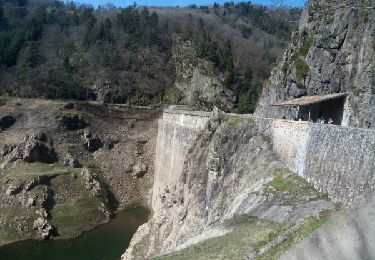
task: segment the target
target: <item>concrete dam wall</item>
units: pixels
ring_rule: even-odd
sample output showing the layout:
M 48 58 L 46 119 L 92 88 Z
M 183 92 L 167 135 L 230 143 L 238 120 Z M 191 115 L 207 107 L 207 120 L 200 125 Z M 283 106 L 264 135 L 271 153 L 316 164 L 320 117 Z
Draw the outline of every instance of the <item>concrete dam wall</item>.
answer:
M 305 179 L 321 192 L 326 192 L 334 201 L 351 202 L 364 193 L 374 187 L 375 181 L 375 130 L 317 124 L 306 122 L 298 122 L 287 120 L 261 118 L 244 115 L 244 117 L 253 117 L 260 130 L 272 140 L 274 151 L 287 168 L 298 174 Z M 198 133 L 206 124 L 212 113 L 202 112 L 181 111 L 168 109 L 164 111 L 163 118 L 159 120 L 159 128 L 156 151 L 155 172 L 152 205 L 155 210 L 163 199 L 159 194 L 166 191 L 170 187 L 176 184 L 182 172 L 185 158 L 189 148 L 194 141 Z
M 155 211 L 159 207 L 163 198 L 159 196 L 172 186 L 176 184 L 182 172 L 186 155 L 190 147 L 194 141 L 198 133 L 206 124 L 212 113 L 204 112 L 195 112 L 166 109 L 158 123 L 158 132 L 156 148 L 155 170 L 154 177 L 154 182 L 152 200 L 152 207 Z

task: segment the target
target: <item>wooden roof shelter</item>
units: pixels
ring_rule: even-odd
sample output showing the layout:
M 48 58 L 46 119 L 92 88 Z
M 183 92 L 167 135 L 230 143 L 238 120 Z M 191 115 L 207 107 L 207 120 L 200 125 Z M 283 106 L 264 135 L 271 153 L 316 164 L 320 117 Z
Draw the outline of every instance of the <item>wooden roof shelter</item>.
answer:
M 297 117 L 301 120 L 306 120 L 315 122 L 320 118 L 324 120 L 324 118 L 328 118 L 332 119 L 337 124 L 341 124 L 343 116 L 345 97 L 349 94 L 345 93 L 336 93 L 334 94 L 320 95 L 310 96 L 306 96 L 281 102 L 273 105 L 274 106 L 281 106 L 298 107 L 298 113 Z
M 307 106 L 327 101 L 334 99 L 341 98 L 347 96 L 347 93 L 335 93 L 337 94 L 320 95 L 310 96 L 306 96 L 286 101 L 276 104 L 273 105 L 275 106 Z

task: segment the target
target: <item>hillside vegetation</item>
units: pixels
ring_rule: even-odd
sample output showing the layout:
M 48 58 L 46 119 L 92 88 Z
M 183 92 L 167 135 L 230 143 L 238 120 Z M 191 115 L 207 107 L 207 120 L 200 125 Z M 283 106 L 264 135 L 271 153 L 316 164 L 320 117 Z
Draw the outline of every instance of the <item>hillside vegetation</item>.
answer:
M 263 80 L 268 77 L 271 66 L 280 55 L 293 29 L 289 21 L 296 20 L 301 12 L 297 9 L 283 9 L 275 10 L 245 2 L 220 5 L 180 8 L 146 8 L 133 5 L 126 8 L 117 8 L 111 5 L 101 6 L 95 10 L 91 6 L 48 0 L 0 0 L 0 94 L 23 97 L 41 97 L 57 99 L 97 99 L 104 102 L 125 103 L 140 105 L 153 105 L 165 102 L 176 102 L 168 99 L 167 92 L 174 87 L 176 71 L 171 53 L 173 43 L 172 36 L 177 33 L 193 42 L 198 56 L 214 64 L 213 74 L 220 73 L 224 75 L 222 82 L 225 87 L 234 91 L 237 97 L 234 103 L 240 102 L 239 111 L 247 112 L 253 109 Z

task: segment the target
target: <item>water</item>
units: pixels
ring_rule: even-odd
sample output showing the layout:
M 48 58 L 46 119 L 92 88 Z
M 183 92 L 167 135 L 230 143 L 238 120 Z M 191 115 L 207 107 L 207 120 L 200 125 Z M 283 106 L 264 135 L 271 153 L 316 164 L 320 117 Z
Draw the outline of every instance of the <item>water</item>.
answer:
M 120 211 L 112 221 L 95 229 L 84 233 L 80 236 L 74 239 L 45 241 L 41 242 L 30 240 L 18 242 L 0 247 L 0 260 L 113 260 L 120 259 L 121 254 L 125 251 L 128 246 L 133 235 L 139 226 L 147 221 L 149 211 L 145 208 L 140 207 L 133 209 Z

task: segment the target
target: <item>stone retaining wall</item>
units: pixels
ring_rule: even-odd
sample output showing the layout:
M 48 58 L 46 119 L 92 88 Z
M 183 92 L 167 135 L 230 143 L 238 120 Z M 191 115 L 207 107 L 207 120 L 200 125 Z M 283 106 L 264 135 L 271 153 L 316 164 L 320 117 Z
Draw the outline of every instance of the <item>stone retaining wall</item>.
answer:
M 306 122 L 298 122 L 286 120 L 255 118 L 259 126 L 272 140 L 274 150 L 286 167 L 295 172 L 312 184 L 320 191 L 328 193 L 333 200 L 345 202 L 350 202 L 375 186 L 375 131 L 373 130 L 322 124 L 317 124 Z

